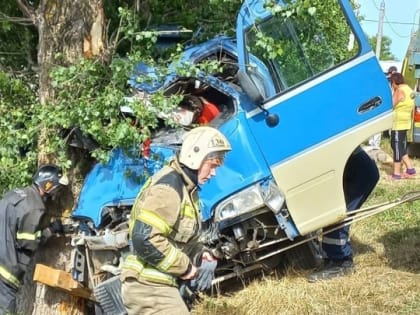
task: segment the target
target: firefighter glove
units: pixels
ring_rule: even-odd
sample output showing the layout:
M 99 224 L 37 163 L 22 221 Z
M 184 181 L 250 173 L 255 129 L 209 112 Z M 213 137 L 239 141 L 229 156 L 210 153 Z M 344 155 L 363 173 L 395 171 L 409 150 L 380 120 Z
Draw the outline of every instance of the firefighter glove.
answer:
M 62 223 L 60 219 L 54 219 L 50 224 L 49 229 L 50 227 L 51 232 L 58 234 L 63 234 L 64 232 L 64 228 Z
M 217 265 L 217 260 L 215 259 L 211 260 L 207 260 L 203 259 L 201 264 L 199 268 L 198 269 L 198 275 L 196 279 L 195 278 L 198 291 L 205 291 L 211 288 L 212 284 L 212 280 L 214 279 L 215 270 Z

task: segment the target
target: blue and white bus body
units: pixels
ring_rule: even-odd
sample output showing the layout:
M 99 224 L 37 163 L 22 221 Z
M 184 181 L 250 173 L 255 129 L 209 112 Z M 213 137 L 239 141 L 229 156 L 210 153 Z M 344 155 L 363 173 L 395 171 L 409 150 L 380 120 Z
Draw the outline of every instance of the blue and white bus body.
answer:
M 337 221 L 344 216 L 346 209 L 343 190 L 343 175 L 345 164 L 355 148 L 370 136 L 389 128 L 392 120 L 392 106 L 390 89 L 379 64 L 358 22 L 348 1 L 337 1 L 342 8 L 359 48 L 357 52 L 352 58 L 326 69 L 304 81 L 264 99 L 262 106 L 272 114 L 279 115 L 279 124 L 270 128 L 264 121 L 265 113 L 258 108 L 247 111 L 246 115 L 250 130 L 255 139 L 269 166 L 278 186 L 285 195 L 290 215 L 298 230 L 302 235 Z M 269 20 L 272 16 L 263 8 L 264 1 L 251 0 L 244 3 L 237 18 L 237 38 L 239 65 L 246 72 L 250 53 L 247 49 L 247 33 L 250 28 Z

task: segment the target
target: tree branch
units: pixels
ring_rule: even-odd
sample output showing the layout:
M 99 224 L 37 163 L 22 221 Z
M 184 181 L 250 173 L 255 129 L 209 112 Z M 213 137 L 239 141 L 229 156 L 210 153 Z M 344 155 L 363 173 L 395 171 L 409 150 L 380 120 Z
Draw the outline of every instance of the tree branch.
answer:
M 0 13 L 0 22 L 4 21 L 8 21 L 14 23 L 25 26 L 28 26 L 33 25 L 32 19 L 23 17 L 11 17 L 1 12 Z
M 28 0 L 16 0 L 18 6 L 24 15 L 32 21 L 32 24 L 36 25 L 36 16 L 35 9 L 26 1 Z

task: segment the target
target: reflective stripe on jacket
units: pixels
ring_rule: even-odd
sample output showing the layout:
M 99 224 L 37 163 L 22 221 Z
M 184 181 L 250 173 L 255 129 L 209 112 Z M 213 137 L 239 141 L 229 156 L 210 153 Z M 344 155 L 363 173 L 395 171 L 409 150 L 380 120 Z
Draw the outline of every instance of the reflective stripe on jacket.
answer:
M 45 213 L 45 206 L 36 186 L 33 185 L 28 187 L 7 192 L 0 201 L 0 277 L 15 286 L 18 287 L 26 271 L 34 252 L 38 248 L 42 235 L 40 227 L 40 223 Z
M 141 281 L 143 279 L 151 282 L 169 285 L 171 286 L 175 286 L 177 285 L 176 281 L 176 277 L 163 272 L 161 272 L 152 266 L 149 266 L 146 264 L 139 258 L 135 255 L 128 255 L 124 262 L 123 267 L 126 271 L 129 270 L 135 273 L 135 278 Z
M 196 186 L 183 172 L 176 160 L 175 160 L 147 181 L 136 199 L 130 216 L 129 231 L 130 240 L 133 246 L 134 252 L 125 259 L 122 268 L 122 279 L 133 277 L 143 282 L 149 282 L 175 286 L 177 278 L 186 272 L 192 258 L 196 252 L 201 250 L 202 246 L 198 242 L 198 234 L 200 227 L 200 219 L 198 207 L 198 196 L 196 190 Z
M 11 273 L 4 267 L 2 266 L 0 266 L 0 276 L 4 279 L 8 281 L 8 282 L 13 284 L 14 286 L 19 287 L 20 285 L 20 281 Z

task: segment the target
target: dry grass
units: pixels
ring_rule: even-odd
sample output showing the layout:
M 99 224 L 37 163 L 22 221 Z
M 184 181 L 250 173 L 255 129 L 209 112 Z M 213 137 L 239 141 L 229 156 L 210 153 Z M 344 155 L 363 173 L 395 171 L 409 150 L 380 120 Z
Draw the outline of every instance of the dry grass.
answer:
M 283 314 L 287 315 L 324 314 L 420 314 L 420 200 L 394 208 L 383 213 L 355 223 L 351 230 L 352 242 L 355 253 L 356 274 L 319 283 L 307 283 L 306 278 L 307 272 L 286 271 L 286 275 L 271 275 L 253 281 L 242 289 L 224 293 L 216 297 L 205 296 L 191 313 L 199 315 L 254 315 Z M 371 204 L 394 199 L 409 191 L 420 190 L 420 175 L 415 179 L 390 182 L 386 177 L 390 168 L 381 164 L 381 180 L 368 202 Z M 420 170 L 420 159 L 414 160 L 416 170 Z

